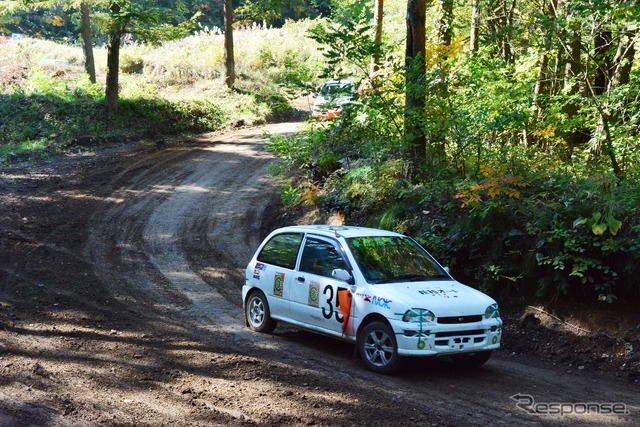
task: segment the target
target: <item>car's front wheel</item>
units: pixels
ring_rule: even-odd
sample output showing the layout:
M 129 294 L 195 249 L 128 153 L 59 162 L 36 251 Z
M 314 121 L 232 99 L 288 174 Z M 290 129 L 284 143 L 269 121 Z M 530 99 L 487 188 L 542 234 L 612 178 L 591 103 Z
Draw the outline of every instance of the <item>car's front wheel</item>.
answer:
M 259 332 L 270 333 L 275 329 L 277 322 L 271 318 L 268 302 L 265 295 L 261 291 L 257 290 L 250 294 L 245 305 L 246 317 L 249 327 L 253 330 Z
M 472 366 L 476 367 L 481 366 L 487 362 L 491 356 L 492 351 L 482 351 L 480 352 L 454 355 L 450 357 L 456 363 L 467 366 Z
M 359 336 L 358 341 L 358 346 L 359 352 L 368 369 L 383 374 L 391 374 L 397 372 L 401 365 L 401 361 L 400 357 L 397 353 L 397 342 L 394 333 L 390 326 L 383 322 L 373 322 L 364 327 Z

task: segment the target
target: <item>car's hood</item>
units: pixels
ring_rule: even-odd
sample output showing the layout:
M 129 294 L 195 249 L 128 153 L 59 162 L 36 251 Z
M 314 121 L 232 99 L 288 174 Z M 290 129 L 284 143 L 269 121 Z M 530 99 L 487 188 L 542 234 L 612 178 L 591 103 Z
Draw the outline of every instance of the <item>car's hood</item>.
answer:
M 451 316 L 474 315 L 484 314 L 487 307 L 496 302 L 492 298 L 477 290 L 453 280 L 446 281 L 432 281 L 384 284 L 370 286 L 371 291 L 380 297 L 390 300 L 390 305 L 399 310 L 403 304 L 407 308 L 421 308 L 431 310 L 436 317 Z
M 352 97 L 348 95 L 340 95 L 334 96 L 326 95 L 328 96 L 318 95 L 314 103 L 314 109 L 324 108 L 328 108 L 336 106 L 340 106 L 344 104 L 348 103 L 352 101 Z

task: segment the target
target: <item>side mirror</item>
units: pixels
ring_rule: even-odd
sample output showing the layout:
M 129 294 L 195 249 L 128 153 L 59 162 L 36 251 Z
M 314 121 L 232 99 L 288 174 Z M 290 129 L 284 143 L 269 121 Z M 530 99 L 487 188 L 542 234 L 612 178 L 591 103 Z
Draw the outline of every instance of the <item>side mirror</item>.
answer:
M 334 279 L 346 282 L 350 284 L 354 284 L 354 280 L 350 273 L 346 270 L 342 269 L 334 269 L 331 274 Z
M 450 268 L 447 266 L 445 266 L 444 269 L 447 274 L 450 274 Z

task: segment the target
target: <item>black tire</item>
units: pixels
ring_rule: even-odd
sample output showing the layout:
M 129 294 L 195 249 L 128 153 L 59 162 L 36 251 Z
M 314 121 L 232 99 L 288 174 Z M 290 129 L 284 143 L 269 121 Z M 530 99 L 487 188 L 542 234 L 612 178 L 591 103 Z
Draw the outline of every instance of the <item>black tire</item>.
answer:
M 456 363 L 467 366 L 478 367 L 484 365 L 488 361 L 492 354 L 492 351 L 481 351 L 479 352 L 471 353 L 455 355 L 451 356 L 451 359 Z
M 376 321 L 366 325 L 359 335 L 357 344 L 360 355 L 368 369 L 375 372 L 383 374 L 392 374 L 398 371 L 401 366 L 401 358 L 397 353 L 397 343 L 394 332 L 389 325 L 383 322 Z
M 270 312 L 267 300 L 264 294 L 261 291 L 257 290 L 250 293 L 246 301 L 245 308 L 246 319 L 250 328 L 255 331 L 265 333 L 271 333 L 277 325 L 277 321 L 273 320 L 270 315 Z

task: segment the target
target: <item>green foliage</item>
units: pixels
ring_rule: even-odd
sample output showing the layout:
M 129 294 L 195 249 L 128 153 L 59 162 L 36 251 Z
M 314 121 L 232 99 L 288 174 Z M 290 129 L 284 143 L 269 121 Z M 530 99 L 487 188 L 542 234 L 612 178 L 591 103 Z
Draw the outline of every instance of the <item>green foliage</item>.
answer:
M 258 1 L 246 0 L 241 5 L 235 9 L 235 13 L 240 22 L 263 22 L 269 25 L 282 25 L 287 19 L 300 19 L 304 17 L 313 18 L 329 10 L 330 6 L 330 1 L 315 1 L 311 2 L 302 0 L 262 0 Z
M 640 136 L 639 69 L 632 69 L 629 83 L 588 97 L 557 81 L 542 81 L 550 87 L 533 94 L 540 75 L 539 62 L 553 38 L 568 35 L 554 33 L 550 16 L 523 16 L 534 39 L 525 40 L 523 28 L 496 29 L 494 44 L 466 54 L 461 37 L 446 47 L 432 41 L 428 46 L 423 84 L 427 88 L 426 105 L 416 124 L 427 140 L 427 159 L 420 179 L 408 181 L 409 158 L 403 145 L 405 73 L 401 59 L 383 51 L 382 67 L 372 78 L 366 71 L 368 58 L 373 52 L 369 36 L 360 36 L 367 20 L 358 18 L 345 23 L 338 15 L 333 22 L 316 27 L 309 34 L 324 47 L 326 76 L 354 75 L 362 82 L 359 99 L 338 119 L 328 123 L 310 123 L 301 135 L 272 142 L 273 150 L 284 159 L 279 173 L 295 172 L 299 192 L 312 183 L 319 208 L 342 211 L 348 221 L 410 233 L 452 268 L 455 277 L 503 297 L 555 299 L 582 296 L 607 302 L 640 292 L 635 276 L 640 272 Z M 502 54 L 498 41 L 509 35 L 511 56 Z M 613 14 L 613 10 L 590 4 L 589 13 Z M 586 13 L 571 28 L 591 28 Z M 612 159 L 616 160 L 622 174 L 615 172 Z M 367 15 L 355 8 L 355 17 Z
M 143 59 L 139 56 L 134 55 L 129 53 L 126 51 L 120 55 L 120 69 L 123 73 L 130 74 L 142 73 L 144 69 L 144 64 Z
M 366 74 L 371 56 L 379 48 L 373 42 L 370 22 L 372 17 L 371 2 L 358 1 L 340 18 L 330 22 L 321 22 L 309 30 L 309 37 L 319 43 L 326 60 L 325 66 L 321 76 L 328 79 L 338 79 L 352 76 L 358 74 Z
M 281 188 L 280 193 L 281 199 L 283 203 L 288 206 L 293 206 L 298 204 L 301 200 L 300 190 L 296 187 L 292 186 L 290 182 L 288 182 Z
M 127 123 L 134 124 L 141 132 L 150 129 L 159 134 L 172 134 L 184 132 L 197 132 L 214 131 L 223 128 L 225 122 L 225 118 L 222 112 L 213 102 L 205 100 L 191 101 L 170 101 L 159 99 L 128 99 L 122 101 L 119 113 L 120 117 L 117 119 L 123 126 Z
M 126 0 L 110 1 L 106 10 L 99 9 L 93 13 L 92 20 L 108 35 L 123 35 L 130 32 L 143 42 L 157 45 L 164 41 L 183 38 L 191 34 L 197 25 L 197 20 L 202 12 L 196 12 L 193 16 L 187 17 L 183 15 L 176 14 L 176 9 L 147 0 L 138 1 Z M 178 8 L 183 14 L 185 8 Z
M 17 89 L 12 95 L 0 95 L 0 115 L 4 118 L 0 123 L 0 132 L 2 144 L 13 146 L 26 146 L 24 142 L 39 141 L 36 145 L 27 143 L 26 145 L 35 148 L 41 148 L 47 145 L 58 146 L 80 132 L 100 129 L 100 120 L 96 120 L 101 95 L 86 78 L 79 80 L 77 86 L 72 86 L 67 83 L 50 79 L 42 68 L 34 68 L 25 85 Z

